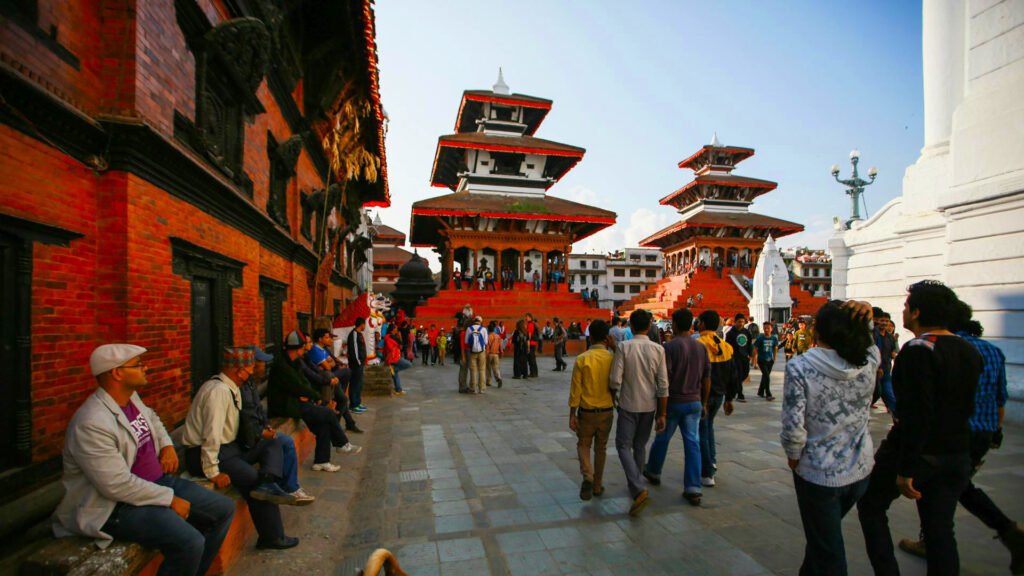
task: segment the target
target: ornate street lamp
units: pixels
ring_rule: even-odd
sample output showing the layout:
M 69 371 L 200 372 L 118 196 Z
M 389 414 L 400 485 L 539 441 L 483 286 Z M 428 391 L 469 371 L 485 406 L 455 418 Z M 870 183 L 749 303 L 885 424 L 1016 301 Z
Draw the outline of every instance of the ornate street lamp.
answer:
M 865 180 L 859 177 L 858 172 L 858 166 L 860 154 L 858 150 L 855 149 L 850 152 L 850 159 L 852 166 L 852 177 L 848 179 L 839 179 L 840 168 L 836 163 L 831 167 L 831 172 L 836 181 L 848 188 L 846 194 L 851 197 L 852 209 L 851 216 L 845 223 L 845 228 L 850 229 L 853 221 L 861 220 L 860 210 L 861 198 L 864 192 L 864 188 L 874 182 L 878 172 L 877 168 L 871 167 L 867 174 L 870 180 Z

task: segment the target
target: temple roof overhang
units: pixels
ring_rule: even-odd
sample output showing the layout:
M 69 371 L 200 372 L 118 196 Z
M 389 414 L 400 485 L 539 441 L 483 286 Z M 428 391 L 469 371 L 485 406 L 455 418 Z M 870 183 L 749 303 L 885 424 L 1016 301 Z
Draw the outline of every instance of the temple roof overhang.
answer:
M 387 246 L 383 247 L 373 247 L 373 261 L 375 264 L 388 263 L 394 263 L 403 264 L 412 258 L 413 253 L 399 247 Z
M 742 196 L 741 200 L 749 202 L 761 195 L 776 189 L 778 185 L 776 182 L 727 174 L 706 174 L 697 177 L 686 185 L 662 198 L 659 202 L 663 205 L 671 205 L 680 209 L 705 198 L 713 199 L 722 194 L 709 194 L 709 188 L 716 186 L 734 189 L 732 195 Z
M 394 228 L 384 224 L 373 224 L 371 228 L 372 239 L 376 242 L 378 241 L 383 243 L 393 241 L 399 244 L 404 244 L 407 236 L 402 232 Z
M 574 243 L 616 223 L 616 213 L 591 206 L 547 195 L 533 197 L 459 192 L 418 201 L 413 204 L 410 231 L 410 241 L 413 246 L 436 246 L 440 244 L 446 231 L 446 223 L 457 217 L 498 219 L 520 221 L 542 221 L 566 223 Z
M 709 236 L 763 239 L 770 235 L 777 238 L 805 230 L 804 225 L 776 218 L 749 212 L 716 212 L 704 211 L 677 222 L 640 241 L 640 246 L 663 248 L 673 246 L 693 237 Z
M 500 94 L 487 90 L 466 90 L 463 95 L 456 121 L 455 128 L 456 132 L 463 133 L 476 132 L 476 120 L 483 117 L 484 104 L 489 103 L 521 107 L 523 108 L 523 123 L 527 125 L 526 134 L 533 135 L 545 118 L 552 105 L 552 100 L 520 94 Z
M 732 156 L 732 166 L 754 155 L 755 151 L 751 148 L 731 146 L 720 146 L 706 145 L 689 157 L 679 162 L 677 167 L 684 168 L 697 169 L 699 166 L 708 163 L 705 157 L 715 152 Z
M 582 159 L 586 149 L 529 136 L 509 137 L 476 132 L 447 135 L 439 138 L 431 176 L 431 185 L 437 187 L 446 187 L 454 191 L 459 185 L 459 174 L 467 170 L 463 150 L 482 150 L 492 152 L 501 152 L 542 155 L 547 157 L 543 176 L 553 179 L 548 188 L 560 179 Z

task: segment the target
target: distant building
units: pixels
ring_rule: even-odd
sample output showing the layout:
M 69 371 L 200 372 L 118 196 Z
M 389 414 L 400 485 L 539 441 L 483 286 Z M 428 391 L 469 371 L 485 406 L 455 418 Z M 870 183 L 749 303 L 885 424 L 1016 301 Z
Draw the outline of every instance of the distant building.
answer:
M 831 274 L 832 260 L 825 250 L 812 250 L 798 247 L 795 251 L 791 266 L 791 282 L 801 290 L 815 296 L 827 296 L 831 290 L 832 272 Z
M 658 249 L 642 248 L 627 248 L 608 256 L 606 261 L 607 271 L 607 278 L 613 309 L 620 306 L 662 278 L 664 271 L 664 257 L 662 251 Z
M 569 265 L 568 276 L 569 290 L 579 293 L 586 289 L 590 292 L 597 288 L 598 294 L 598 307 L 611 310 L 613 302 L 607 278 L 607 255 L 599 254 L 570 254 L 568 260 Z
M 372 287 L 374 292 L 389 294 L 394 290 L 400 268 L 413 257 L 413 253 L 402 248 L 406 242 L 406 236 L 403 232 L 382 223 L 378 213 L 373 219 L 370 228 L 372 243 L 372 276 L 373 280 Z

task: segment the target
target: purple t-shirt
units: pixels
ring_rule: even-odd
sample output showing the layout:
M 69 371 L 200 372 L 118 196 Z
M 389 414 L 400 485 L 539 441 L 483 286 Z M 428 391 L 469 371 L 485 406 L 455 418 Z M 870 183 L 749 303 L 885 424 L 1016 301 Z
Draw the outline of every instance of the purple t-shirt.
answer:
M 137 440 L 138 447 L 135 461 L 131 468 L 132 474 L 153 483 L 164 475 L 158 458 L 149 423 L 133 403 L 129 402 L 126 406 L 121 407 L 129 422 Z
M 709 374 L 710 367 L 707 350 L 700 342 L 687 337 L 678 336 L 664 344 L 669 385 L 668 403 L 681 403 L 700 402 L 703 378 Z

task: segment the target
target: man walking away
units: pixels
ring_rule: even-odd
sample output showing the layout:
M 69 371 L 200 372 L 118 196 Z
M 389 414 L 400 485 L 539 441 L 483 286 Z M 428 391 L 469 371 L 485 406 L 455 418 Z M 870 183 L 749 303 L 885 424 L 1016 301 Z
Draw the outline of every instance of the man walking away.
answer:
M 500 371 L 500 363 L 503 352 L 502 337 L 498 332 L 498 326 L 493 320 L 488 327 L 488 338 L 486 348 L 486 359 L 487 365 L 486 372 L 485 387 L 489 387 L 493 375 L 498 388 L 501 388 L 503 384 Z
M 648 493 L 644 486 L 641 470 L 644 464 L 646 446 L 653 424 L 658 432 L 664 430 L 666 423 L 665 413 L 668 393 L 668 383 L 664 348 L 648 339 L 646 334 L 651 322 L 651 314 L 643 309 L 632 312 L 629 319 L 631 326 L 636 334 L 633 339 L 618 344 L 610 374 L 610 388 L 617 397 L 619 409 L 619 421 L 616 431 L 615 443 L 620 461 L 624 469 L 630 494 L 633 500 L 630 510 L 630 515 L 637 516 L 649 502 Z
M 179 464 L 172 441 L 156 413 L 143 403 L 137 392 L 147 385 L 146 366 L 141 357 L 147 349 L 129 344 L 106 344 L 95 348 L 90 357 L 90 369 L 99 386 L 75 413 L 66 430 L 62 481 L 65 493 L 53 516 L 52 532 L 58 538 L 76 535 L 94 539 L 97 546 L 105 550 L 115 538 L 160 550 L 164 557 L 158 576 L 204 575 L 217 554 L 229 529 L 236 507 L 231 499 L 176 475 Z
M 927 280 L 910 285 L 903 312 L 903 325 L 916 336 L 904 346 L 896 358 L 893 375 L 898 418 L 875 454 L 875 464 L 867 492 L 858 503 L 858 512 L 868 555 L 876 575 L 899 574 L 886 512 L 892 502 L 902 495 L 916 502 L 927 547 L 926 554 L 929 575 L 958 574 L 960 563 L 954 531 L 954 516 L 957 500 L 970 483 L 970 418 L 974 412 L 974 398 L 982 366 L 982 359 L 976 348 L 947 329 L 955 318 L 958 299 L 952 290 L 940 282 Z
M 970 420 L 971 437 L 970 450 L 972 468 L 971 479 L 980 470 L 989 449 L 998 449 L 1002 442 L 1002 424 L 1004 416 L 1004 408 L 1008 395 L 1004 354 L 1000 349 L 982 338 L 983 328 L 979 321 L 971 319 L 972 311 L 969 305 L 959 302 L 956 322 L 949 327 L 953 332 L 970 343 L 981 353 L 983 364 L 975 399 L 975 411 Z M 1019 525 L 1008 518 L 981 488 L 970 482 L 958 499 L 962 506 L 996 532 L 998 538 L 1011 552 L 1011 574 L 1024 574 L 1024 532 Z M 899 544 L 902 550 L 921 557 L 926 557 L 926 545 L 923 535 L 920 540 L 902 539 Z
M 488 334 L 486 329 L 482 327 L 482 320 L 481 316 L 475 316 L 472 324 L 466 332 L 464 343 L 469 353 L 469 363 L 470 377 L 469 388 L 471 393 L 475 387 L 477 395 L 484 393 L 484 379 L 486 371 L 486 347 Z
M 693 316 L 689 309 L 679 309 L 672 314 L 673 339 L 664 344 L 669 388 L 665 429 L 656 435 L 643 475 L 654 486 L 660 485 L 662 470 L 672 436 L 678 427 L 684 443 L 684 489 L 683 496 L 692 506 L 700 505 L 702 495 L 701 474 L 701 458 L 699 436 L 699 421 L 710 392 L 710 366 L 706 349 L 691 337 Z
M 614 418 L 614 399 L 609 387 L 609 377 L 614 354 L 607 348 L 615 343 L 608 335 L 608 324 L 598 319 L 590 327 L 594 344 L 585 352 L 576 358 L 571 379 L 569 402 L 569 428 L 577 434 L 577 450 L 583 479 L 580 490 L 580 498 L 585 501 L 604 493 L 603 477 L 608 441 Z M 593 461 L 591 461 L 591 447 L 593 447 Z
M 723 408 L 726 415 L 731 415 L 733 408 L 733 400 L 739 387 L 735 372 L 732 347 L 717 335 L 720 322 L 720 315 L 715 310 L 705 310 L 699 317 L 699 340 L 707 349 L 710 366 L 711 382 L 711 391 L 700 422 L 701 465 L 702 485 L 706 487 L 715 487 L 715 476 L 717 468 L 714 421 L 719 409 Z
M 753 347 L 755 354 L 754 358 L 761 372 L 761 377 L 757 395 L 769 401 L 775 400 L 771 393 L 770 386 L 771 374 L 779 345 L 778 337 L 773 332 L 773 325 L 766 321 L 763 325 L 763 333 L 755 338 Z

